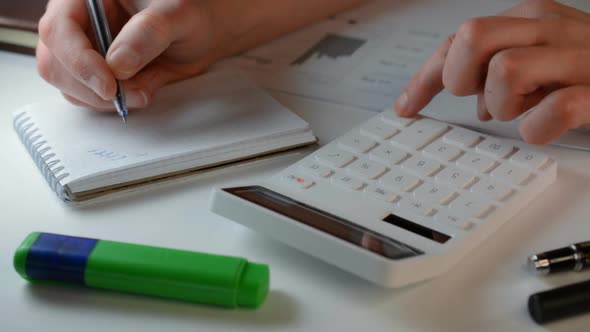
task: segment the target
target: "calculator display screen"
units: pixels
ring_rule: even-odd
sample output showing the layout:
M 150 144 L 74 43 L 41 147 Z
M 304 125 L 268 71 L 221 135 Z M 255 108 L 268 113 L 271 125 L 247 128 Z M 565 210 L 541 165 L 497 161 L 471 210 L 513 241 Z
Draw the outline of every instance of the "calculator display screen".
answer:
M 247 186 L 249 187 L 227 188 L 224 191 L 261 206 L 320 231 L 327 233 L 333 236 L 387 258 L 396 260 L 420 255 L 424 253 L 418 249 L 414 248 L 399 241 L 374 232 L 364 227 L 319 209 L 260 186 Z

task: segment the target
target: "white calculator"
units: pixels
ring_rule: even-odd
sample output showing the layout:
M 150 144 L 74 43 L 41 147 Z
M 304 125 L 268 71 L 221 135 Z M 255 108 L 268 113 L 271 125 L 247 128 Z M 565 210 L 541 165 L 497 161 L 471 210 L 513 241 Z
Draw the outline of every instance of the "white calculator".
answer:
M 556 178 L 557 161 L 543 154 L 518 148 L 509 142 L 425 117 L 401 118 L 388 109 L 262 183 L 243 187 L 215 189 L 211 205 L 214 212 L 359 276 L 386 287 L 399 287 L 437 276 L 450 268 L 547 188 Z

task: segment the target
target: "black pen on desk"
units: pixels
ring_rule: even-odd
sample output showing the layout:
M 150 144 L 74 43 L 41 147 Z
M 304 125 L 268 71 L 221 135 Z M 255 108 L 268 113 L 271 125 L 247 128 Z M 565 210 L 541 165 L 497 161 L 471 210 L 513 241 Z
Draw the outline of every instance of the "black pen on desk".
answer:
M 91 22 L 96 35 L 96 37 L 100 53 L 105 57 L 112 42 L 112 37 L 102 0 L 87 0 L 86 2 Z M 126 123 L 128 112 L 122 87 L 121 82 L 117 79 L 117 90 L 116 95 L 113 101 L 119 115 L 123 120 L 124 123 Z
M 590 281 L 586 281 L 541 292 L 531 295 L 528 300 L 528 307 L 530 315 L 537 323 L 542 324 L 556 320 L 572 316 L 590 312 Z M 535 254 L 530 256 L 527 261 L 529 268 L 534 272 L 540 275 L 546 275 L 568 271 L 579 271 L 590 267 L 590 241 L 586 241 L 573 244 L 569 246 Z
M 537 323 L 541 324 L 590 312 L 590 281 L 585 281 L 537 293 L 530 296 L 528 300 L 528 307 L 530 315 Z
M 590 241 L 586 241 L 573 244 L 569 246 L 535 254 L 528 258 L 528 265 L 530 269 L 538 274 L 543 275 L 565 271 L 580 271 L 583 269 L 590 267 Z

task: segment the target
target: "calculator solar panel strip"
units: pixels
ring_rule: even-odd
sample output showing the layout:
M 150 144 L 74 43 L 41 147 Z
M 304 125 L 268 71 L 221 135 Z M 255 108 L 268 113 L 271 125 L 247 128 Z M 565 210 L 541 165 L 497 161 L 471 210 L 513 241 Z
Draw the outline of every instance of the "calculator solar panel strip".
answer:
M 409 119 L 399 118 L 388 109 L 262 183 L 251 186 L 214 190 L 211 203 L 212 211 L 352 273 L 386 287 L 399 287 L 434 277 L 445 272 L 545 190 L 556 178 L 557 161 L 539 153 L 516 147 L 513 143 L 424 117 Z

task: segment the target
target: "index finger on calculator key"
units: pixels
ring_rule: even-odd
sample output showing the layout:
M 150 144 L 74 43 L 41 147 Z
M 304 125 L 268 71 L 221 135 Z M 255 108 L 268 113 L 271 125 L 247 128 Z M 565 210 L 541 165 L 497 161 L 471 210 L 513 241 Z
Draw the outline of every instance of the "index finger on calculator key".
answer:
M 401 116 L 409 117 L 413 116 L 423 109 L 435 96 L 443 90 L 442 74 L 446 59 L 447 54 L 453 42 L 454 35 L 449 35 L 441 45 L 414 75 L 404 90 L 401 96 L 398 97 L 394 107 L 396 112 Z
M 58 60 L 68 72 L 80 82 L 91 89 L 105 100 L 113 98 L 116 92 L 116 85 L 114 76 L 111 72 L 105 60 L 94 48 L 85 32 L 88 22 L 88 14 L 84 1 L 53 0 L 49 3 L 48 10 L 39 23 L 39 35 L 42 42 Z

